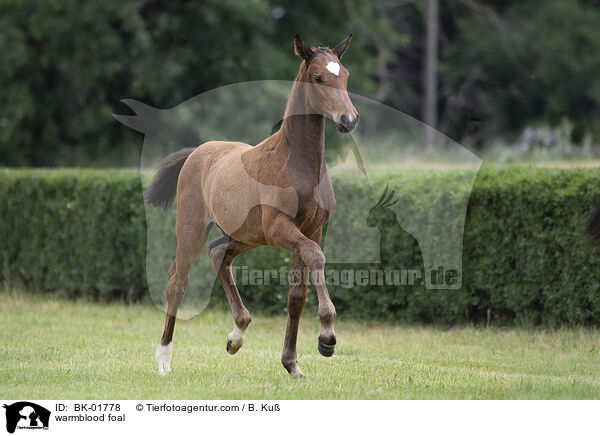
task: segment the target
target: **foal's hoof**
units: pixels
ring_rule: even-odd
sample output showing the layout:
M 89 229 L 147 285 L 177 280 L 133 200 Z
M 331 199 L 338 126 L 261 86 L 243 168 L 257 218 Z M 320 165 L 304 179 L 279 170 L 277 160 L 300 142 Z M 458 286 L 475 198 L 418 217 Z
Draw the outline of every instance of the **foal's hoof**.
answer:
M 297 366 L 295 369 L 290 372 L 291 377 L 295 379 L 304 378 L 305 378 L 305 376 L 302 372 Z
M 226 350 L 230 355 L 234 355 L 242 346 L 244 341 L 244 331 L 241 330 L 236 326 L 232 332 L 228 336 L 226 346 Z
M 241 347 L 241 345 L 240 345 L 236 347 L 233 344 L 232 340 L 228 340 L 226 344 L 226 350 L 230 355 L 234 355 Z
M 297 361 L 292 362 L 287 364 L 282 361 L 282 363 L 292 378 L 296 379 L 297 378 L 304 378 L 305 376 L 299 367 Z
M 329 345 L 325 343 L 320 339 L 319 338 L 318 345 L 318 349 L 321 355 L 325 357 L 330 357 L 334 354 L 335 346 L 335 338 L 333 344 Z

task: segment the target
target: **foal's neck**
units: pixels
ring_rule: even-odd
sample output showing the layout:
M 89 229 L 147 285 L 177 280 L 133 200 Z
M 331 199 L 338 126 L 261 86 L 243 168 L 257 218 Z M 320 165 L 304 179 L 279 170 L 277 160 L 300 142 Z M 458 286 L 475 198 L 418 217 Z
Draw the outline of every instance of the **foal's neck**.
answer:
M 289 158 L 287 164 L 290 169 L 300 175 L 308 181 L 318 183 L 326 170 L 325 163 L 325 151 L 324 147 L 325 139 L 325 117 L 313 110 L 306 95 L 309 85 L 306 80 L 306 68 L 303 64 L 293 86 L 280 131 L 282 142 L 290 149 Z

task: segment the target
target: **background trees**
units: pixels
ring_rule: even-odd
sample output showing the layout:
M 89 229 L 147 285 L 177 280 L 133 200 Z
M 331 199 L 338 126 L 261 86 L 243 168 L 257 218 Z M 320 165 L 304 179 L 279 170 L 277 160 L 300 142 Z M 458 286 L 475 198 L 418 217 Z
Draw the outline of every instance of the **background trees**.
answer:
M 344 61 L 352 72 L 350 90 L 384 102 L 421 119 L 424 101 L 423 72 L 424 67 L 426 0 L 254 0 L 248 3 L 231 0 L 205 0 L 196 3 L 179 0 L 120 0 L 69 2 L 58 0 L 0 0 L 0 165 L 132 165 L 140 137 L 117 123 L 110 115 L 127 111 L 118 101 L 123 98 L 136 98 L 158 107 L 168 108 L 204 91 L 226 84 L 257 79 L 292 79 L 299 64 L 292 51 L 292 36 L 297 32 L 312 44 L 334 44 L 349 32 L 355 34 L 351 51 Z M 573 142 L 600 135 L 600 79 L 600 3 L 596 0 L 441 0 L 439 7 L 437 128 L 454 139 L 478 147 L 498 138 L 510 142 L 528 125 L 558 125 L 564 118 L 573 123 Z

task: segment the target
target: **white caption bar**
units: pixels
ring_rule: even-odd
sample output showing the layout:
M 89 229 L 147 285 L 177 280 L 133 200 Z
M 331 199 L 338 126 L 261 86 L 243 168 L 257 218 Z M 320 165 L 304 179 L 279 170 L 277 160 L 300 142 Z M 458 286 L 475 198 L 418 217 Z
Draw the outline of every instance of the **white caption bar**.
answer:
M 180 434 L 292 435 L 347 434 L 379 435 L 384 434 L 486 435 L 551 434 L 583 434 L 597 428 L 596 417 L 599 403 L 591 401 L 276 401 L 272 400 L 226 401 L 115 400 L 94 401 L 0 400 L 5 405 L 0 422 L 1 427 L 13 426 L 15 436 L 40 435 L 32 430 L 47 427 L 42 435 L 103 435 L 136 434 L 153 435 Z

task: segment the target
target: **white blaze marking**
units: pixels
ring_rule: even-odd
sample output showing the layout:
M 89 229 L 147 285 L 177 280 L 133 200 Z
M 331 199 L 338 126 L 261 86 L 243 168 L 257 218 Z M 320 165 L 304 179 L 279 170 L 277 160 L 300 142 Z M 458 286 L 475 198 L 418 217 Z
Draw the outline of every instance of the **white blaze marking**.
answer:
M 329 62 L 326 67 L 326 69 L 336 76 L 340 75 L 339 74 L 340 69 L 340 65 L 336 62 Z

